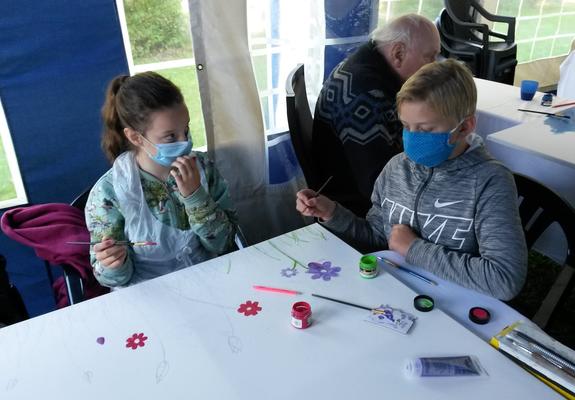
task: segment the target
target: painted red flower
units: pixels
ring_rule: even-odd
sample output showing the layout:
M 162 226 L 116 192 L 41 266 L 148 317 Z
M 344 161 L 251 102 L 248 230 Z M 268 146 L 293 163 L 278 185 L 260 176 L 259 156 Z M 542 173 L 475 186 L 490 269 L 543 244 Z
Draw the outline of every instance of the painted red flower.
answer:
M 131 347 L 134 351 L 136 348 L 141 347 L 145 346 L 145 342 L 148 338 L 146 335 L 145 337 L 143 333 L 134 333 L 131 337 L 127 338 L 126 343 L 126 347 L 129 348 Z
M 259 305 L 257 301 L 254 302 L 250 301 L 246 301 L 245 303 L 241 304 L 239 308 L 236 310 L 240 313 L 242 313 L 246 316 L 257 315 L 259 311 L 263 310 L 262 309 Z

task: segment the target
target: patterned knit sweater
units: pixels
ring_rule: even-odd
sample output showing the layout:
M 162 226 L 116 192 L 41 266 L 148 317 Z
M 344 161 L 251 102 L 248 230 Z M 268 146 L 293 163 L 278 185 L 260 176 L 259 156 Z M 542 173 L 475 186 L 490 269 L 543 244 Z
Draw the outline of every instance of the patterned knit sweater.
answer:
M 375 181 L 386 163 L 396 154 L 402 151 L 401 131 L 402 126 L 396 115 L 395 97 L 402 83 L 399 77 L 376 48 L 374 41 L 369 41 L 336 67 L 324 84 L 316 105 L 313 130 L 313 154 L 324 180 L 333 175 L 333 179 L 325 189 L 324 193 L 360 216 L 364 216 L 371 205 L 370 198 Z

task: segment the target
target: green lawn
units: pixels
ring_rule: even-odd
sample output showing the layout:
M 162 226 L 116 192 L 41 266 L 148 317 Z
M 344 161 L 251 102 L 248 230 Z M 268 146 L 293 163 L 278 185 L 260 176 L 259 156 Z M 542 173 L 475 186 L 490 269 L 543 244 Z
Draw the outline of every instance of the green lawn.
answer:
M 16 197 L 16 192 L 13 183 L 8 165 L 6 158 L 6 154 L 3 147 L 1 139 L 0 142 L 0 201 L 10 199 Z
M 163 70 L 157 72 L 173 82 L 179 87 L 183 94 L 190 114 L 190 131 L 194 148 L 201 147 L 206 145 L 206 139 L 204 121 L 201 106 L 196 70 L 193 66 Z

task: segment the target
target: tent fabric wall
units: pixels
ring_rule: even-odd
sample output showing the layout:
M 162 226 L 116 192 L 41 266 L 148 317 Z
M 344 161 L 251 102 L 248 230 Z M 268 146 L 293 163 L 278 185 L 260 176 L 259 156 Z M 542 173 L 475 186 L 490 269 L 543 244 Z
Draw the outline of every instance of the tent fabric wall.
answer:
M 0 0 L 0 94 L 28 197 L 30 203 L 69 202 L 79 193 L 92 184 L 109 167 L 99 146 L 101 132 L 100 111 L 107 84 L 114 76 L 128 71 L 121 31 L 114 0 L 60 0 L 24 1 Z M 7 257 L 10 277 L 21 291 L 32 316 L 51 310 L 51 293 L 42 262 L 30 250 L 12 241 L 0 232 L 0 252 Z
M 305 221 L 295 209 L 295 191 L 304 185 L 302 179 L 294 179 L 280 185 L 268 185 L 268 172 L 265 137 L 258 92 L 253 72 L 248 43 L 246 1 L 214 0 L 210 1 L 190 0 L 191 24 L 196 64 L 198 68 L 198 79 L 202 101 L 208 146 L 208 151 L 224 177 L 228 180 L 230 191 L 239 215 L 240 224 L 249 243 L 254 243 L 302 226 Z
M 266 142 L 258 94 L 249 51 L 246 9 L 246 1 L 214 0 L 210 1 L 190 0 L 190 10 L 192 33 L 209 151 L 221 172 L 228 179 L 231 194 L 237 207 L 241 225 L 250 243 L 254 243 L 296 228 L 307 222 L 295 211 L 295 192 L 306 186 L 301 173 L 294 173 L 292 148 L 287 136 Z M 297 63 L 306 61 L 297 57 L 315 54 L 306 64 L 306 83 L 313 76 L 323 77 L 323 68 L 319 69 L 317 60 L 322 58 L 323 48 L 318 50 L 312 43 L 358 43 L 367 39 L 367 35 L 374 26 L 377 14 L 377 0 L 358 0 L 351 3 L 332 0 L 324 0 L 325 4 L 310 2 L 288 4 L 270 0 L 271 38 L 279 44 L 272 56 L 272 86 L 281 90 L 282 94 L 272 100 L 274 105 L 274 127 L 279 128 L 282 120 L 286 121 L 284 82 L 280 82 Z M 327 39 L 324 26 L 316 26 L 324 23 L 324 8 L 338 11 L 338 30 L 332 29 Z M 328 60 L 335 65 L 346 55 L 339 52 Z M 294 23 L 292 9 L 299 6 L 298 23 Z M 304 37 L 301 46 L 289 46 Z M 318 83 L 310 85 L 310 89 L 322 86 Z M 268 163 L 284 163 L 279 166 Z M 310 38 L 306 34 L 317 35 Z

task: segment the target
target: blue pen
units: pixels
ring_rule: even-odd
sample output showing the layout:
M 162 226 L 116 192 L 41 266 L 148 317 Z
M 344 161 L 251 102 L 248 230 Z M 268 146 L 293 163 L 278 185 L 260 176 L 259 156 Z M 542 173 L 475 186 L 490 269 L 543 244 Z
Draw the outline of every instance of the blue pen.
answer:
M 409 274 L 429 284 L 438 286 L 436 282 L 425 277 L 409 269 L 397 264 L 394 262 L 385 258 L 380 256 L 376 256 L 378 259 L 388 264 Z

